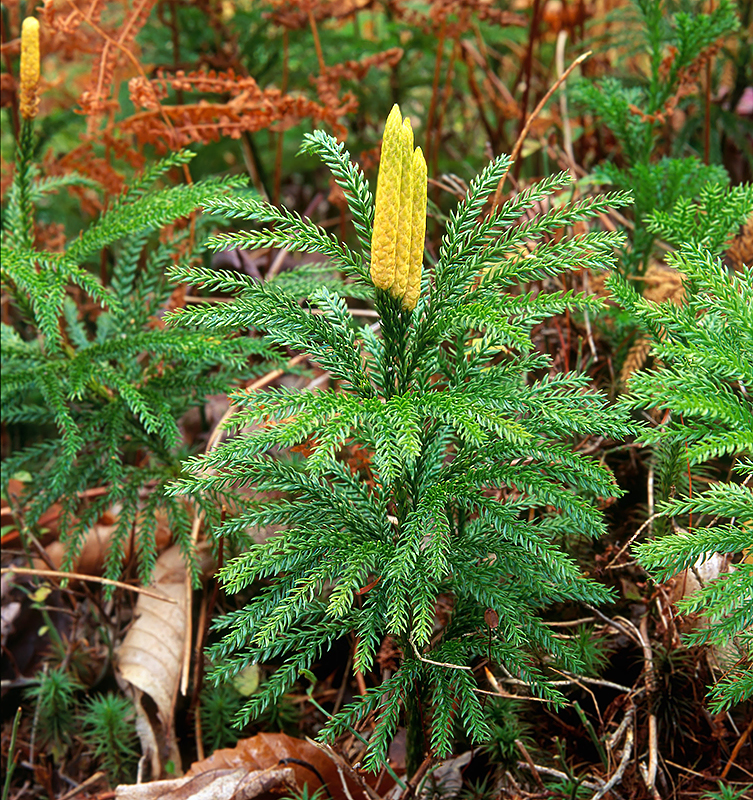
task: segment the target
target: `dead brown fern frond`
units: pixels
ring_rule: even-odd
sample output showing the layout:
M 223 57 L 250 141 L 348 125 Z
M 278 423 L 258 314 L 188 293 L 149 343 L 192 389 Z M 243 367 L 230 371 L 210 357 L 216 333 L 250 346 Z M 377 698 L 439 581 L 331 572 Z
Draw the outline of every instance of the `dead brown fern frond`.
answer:
M 133 134 L 139 144 L 152 144 L 161 152 L 182 147 L 192 142 L 206 143 L 219 140 L 222 135 L 237 139 L 245 132 L 253 132 L 275 126 L 285 129 L 307 118 L 328 124 L 338 136 L 344 137 L 346 130 L 339 122 L 339 118 L 353 109 L 348 99 L 337 104 L 335 97 L 330 105 L 320 104 L 301 95 L 285 94 L 275 88 L 261 89 L 252 77 L 238 77 L 232 70 L 224 73 L 207 72 L 177 73 L 171 76 L 160 72 L 156 79 L 133 78 L 129 83 L 130 97 L 135 106 L 144 110 L 129 117 L 119 124 L 119 132 Z M 173 105 L 161 103 L 170 90 L 229 95 L 230 99 L 224 102 L 213 102 L 203 99 L 191 104 Z
M 88 117 L 88 129 L 90 133 L 95 130 L 101 117 L 107 112 L 119 107 L 113 88 L 116 67 L 126 58 L 133 61 L 133 49 L 136 36 L 146 23 L 156 0 L 136 0 L 118 28 L 117 35 L 106 37 L 94 68 L 95 78 L 91 89 L 84 92 L 80 99 L 81 109 Z M 97 23 L 88 17 L 86 21 L 93 25 Z
M 397 46 L 358 60 L 349 60 L 326 68 L 320 75 L 313 79 L 320 101 L 328 108 L 347 107 L 353 111 L 357 110 L 358 105 L 354 95 L 349 92 L 341 96 L 341 84 L 343 80 L 354 82 L 363 80 L 368 72 L 373 68 L 394 68 L 403 57 L 403 50 Z M 338 138 L 342 138 L 338 133 Z
M 361 11 L 374 8 L 380 4 L 375 0 L 267 0 L 272 9 L 265 14 L 269 20 L 289 30 L 301 30 L 310 26 L 310 16 L 317 22 L 328 20 L 346 20 Z

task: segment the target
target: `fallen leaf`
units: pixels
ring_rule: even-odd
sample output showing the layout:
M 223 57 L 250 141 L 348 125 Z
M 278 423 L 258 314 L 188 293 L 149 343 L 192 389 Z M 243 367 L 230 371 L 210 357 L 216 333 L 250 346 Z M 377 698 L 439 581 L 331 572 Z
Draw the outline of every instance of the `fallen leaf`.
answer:
M 87 529 L 80 547 L 79 554 L 73 563 L 72 571 L 90 575 L 101 575 L 113 535 L 117 528 L 117 515 L 114 511 L 103 514 L 99 521 Z M 157 515 L 157 524 L 155 532 L 155 546 L 158 552 L 166 548 L 170 541 L 171 535 L 164 512 L 160 511 Z M 60 569 L 66 552 L 66 546 L 57 540 L 50 543 L 44 550 L 55 569 Z M 123 556 L 124 561 L 130 559 L 132 542 L 130 538 L 124 543 Z M 48 568 L 48 563 L 40 559 L 34 559 L 34 567 L 42 569 Z
M 157 559 L 151 587 L 176 601 L 171 603 L 141 594 L 136 604 L 135 620 L 115 654 L 116 677 L 120 686 L 132 698 L 137 711 L 136 727 L 141 741 L 142 751 L 151 765 L 151 777 L 156 778 L 162 777 L 165 763 L 171 761 L 179 771 L 181 762 L 174 731 L 174 709 L 180 679 L 187 608 L 185 566 L 179 548 L 173 545 Z
M 121 785 L 116 788 L 115 800 L 247 800 L 281 787 L 286 787 L 290 790 L 297 790 L 293 770 L 289 768 L 251 771 L 244 768 L 207 771 L 197 776 L 188 775 L 182 778 L 134 785 Z
M 247 770 L 262 770 L 270 768 L 289 767 L 293 772 L 296 782 L 301 789 L 307 783 L 310 794 L 321 785 L 327 786 L 332 800 L 369 800 L 366 791 L 352 776 L 346 775 L 342 778 L 336 765 L 330 757 L 319 748 L 305 741 L 280 733 L 261 733 L 255 736 L 240 740 L 236 747 L 219 750 L 209 757 L 193 764 L 187 775 L 197 775 L 208 771 L 243 768 Z M 343 779 L 347 785 L 350 799 L 343 788 Z

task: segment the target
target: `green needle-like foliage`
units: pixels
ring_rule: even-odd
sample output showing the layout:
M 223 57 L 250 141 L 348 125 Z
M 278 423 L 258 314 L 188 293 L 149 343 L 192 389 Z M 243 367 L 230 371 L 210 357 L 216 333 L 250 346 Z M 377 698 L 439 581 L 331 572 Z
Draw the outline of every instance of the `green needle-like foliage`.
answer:
M 678 453 L 687 469 L 711 460 L 734 465 L 732 481 L 712 483 L 706 491 L 678 496 L 663 503 L 659 509 L 666 518 L 679 518 L 683 523 L 676 534 L 647 541 L 637 548 L 638 558 L 660 580 L 699 564 L 715 552 L 735 556 L 734 570 L 680 601 L 683 612 L 703 614 L 700 628 L 687 638 L 695 643 L 737 643 L 741 660 L 712 691 L 714 709 L 720 710 L 753 696 L 753 494 L 753 403 L 750 392 L 753 385 L 753 266 L 730 273 L 719 258 L 725 241 L 753 212 L 753 185 L 724 190 L 712 185 L 702 191 L 699 202 L 681 201 L 671 213 L 655 214 L 650 223 L 653 231 L 680 248 L 670 256 L 669 263 L 684 274 L 685 299 L 681 306 L 670 302 L 654 304 L 641 298 L 626 282 L 613 274 L 608 282 L 621 304 L 651 333 L 654 355 L 662 364 L 651 371 L 636 373 L 631 380 L 628 402 L 636 407 L 667 409 L 672 413 L 665 424 L 646 431 L 641 439 Z
M 22 499 L 22 526 L 31 529 L 53 502 L 61 503 L 61 540 L 68 546 L 64 568 L 72 568 L 87 531 L 105 510 L 118 510 L 118 523 L 106 558 L 105 577 L 117 578 L 128 542 L 133 540 L 138 551 L 140 576 L 146 582 L 156 558 L 155 536 L 158 510 L 165 511 L 174 537 L 190 560 L 190 520 L 186 506 L 163 493 L 166 483 L 178 476 L 186 454 L 177 422 L 190 407 L 202 405 L 207 395 L 226 391 L 247 373 L 250 355 L 272 355 L 267 347 L 251 337 L 209 336 L 191 329 L 162 330 L 160 319 L 176 286 L 164 278 L 165 269 L 182 249 L 185 264 L 202 252 L 189 244 L 189 228 L 160 240 L 156 236 L 165 225 L 188 215 L 239 185 L 238 180 L 214 180 L 153 190 L 151 185 L 170 169 L 188 163 L 192 153 L 174 153 L 144 173 L 62 252 L 44 252 L 33 248 L 34 205 L 63 184 L 60 180 L 33 180 L 30 139 L 21 139 L 15 183 L 4 215 L 2 281 L 11 299 L 13 324 L 2 324 L 2 417 L 18 446 L 3 463 L 2 484 L 21 471 L 31 476 Z M 104 284 L 89 267 L 102 256 L 110 266 L 109 282 Z M 87 293 L 95 310 L 87 312 L 73 298 Z M 96 486 L 106 489 L 84 504 L 80 494 Z
M 520 286 L 570 270 L 610 266 L 621 235 L 596 232 L 555 242 L 548 234 L 630 201 L 626 193 L 586 198 L 521 223 L 521 215 L 571 181 L 566 174 L 555 175 L 524 191 L 484 218 L 481 213 L 510 162 L 505 155 L 493 161 L 475 180 L 451 217 L 434 268 L 424 273 L 422 294 L 413 313 L 370 283 L 368 264 L 374 205 L 366 182 L 344 148 L 320 131 L 306 136 L 304 149 L 321 155 L 346 193 L 361 247 L 357 251 L 292 213 L 243 196 L 226 195 L 206 205 L 215 214 L 275 225 L 214 237 L 210 248 L 273 246 L 323 254 L 345 280 L 258 283 L 229 274 L 187 267 L 173 270 L 172 277 L 239 292 L 233 303 L 176 311 L 173 323 L 210 329 L 258 327 L 273 343 L 308 353 L 310 360 L 329 372 L 336 390 L 235 392 L 234 436 L 210 454 L 191 463 L 192 476 L 175 483 L 174 493 L 200 495 L 243 484 L 254 494 L 240 515 L 214 530 L 218 536 L 257 526 L 277 529 L 277 534 L 247 550 L 220 572 L 227 593 L 262 585 L 249 603 L 216 623 L 223 636 L 212 650 L 215 681 L 226 681 L 250 663 L 275 660 L 281 664 L 241 713 L 243 723 L 276 701 L 337 639 L 353 635 L 357 641 L 353 669 L 368 673 L 386 636 L 400 649 L 399 664 L 392 675 L 332 718 L 321 734 L 331 738 L 374 713 L 376 721 L 363 764 L 377 770 L 404 712 L 411 741 L 443 758 L 451 751 L 454 723 L 476 743 L 490 739 L 490 728 L 475 667 L 485 659 L 531 684 L 533 691 L 557 705 L 563 697 L 546 679 L 549 662 L 576 671 L 584 669 L 577 648 L 552 635 L 538 614 L 551 602 L 603 603 L 610 593 L 586 576 L 554 542 L 570 531 L 596 538 L 605 530 L 595 499 L 620 493 L 606 467 L 573 449 L 574 440 L 593 434 L 621 438 L 632 431 L 626 416 L 590 388 L 586 375 L 551 373 L 549 358 L 534 351 L 530 338 L 532 326 L 566 309 L 599 307 L 598 299 L 569 292 L 533 292 Z M 379 312 L 378 330 L 357 325 L 347 301 L 368 297 Z M 354 446 L 369 466 L 355 467 L 347 456 Z
M 126 698 L 109 693 L 88 698 L 81 719 L 84 740 L 99 763 L 104 767 L 112 784 L 131 780 L 134 768 L 138 761 L 138 739 L 133 722 L 133 704 Z
M 737 30 L 739 24 L 734 6 L 729 0 L 723 0 L 707 13 L 668 12 L 666 0 L 634 0 L 635 26 L 639 40 L 634 43 L 635 49 L 647 54 L 649 66 L 647 74 L 629 84 L 614 78 L 607 78 L 597 83 L 579 83 L 575 90 L 578 102 L 607 126 L 622 149 L 621 163 L 608 161 L 594 168 L 593 175 L 601 183 L 632 191 L 635 200 L 633 214 L 635 225 L 631 237 L 631 247 L 622 254 L 619 267 L 623 275 L 644 275 L 657 235 L 647 224 L 652 211 L 670 211 L 681 198 L 693 199 L 707 182 L 728 183 L 724 167 L 704 164 L 698 157 L 681 153 L 666 153 L 666 122 L 685 92 L 687 84 L 698 68 L 699 58 L 723 36 Z

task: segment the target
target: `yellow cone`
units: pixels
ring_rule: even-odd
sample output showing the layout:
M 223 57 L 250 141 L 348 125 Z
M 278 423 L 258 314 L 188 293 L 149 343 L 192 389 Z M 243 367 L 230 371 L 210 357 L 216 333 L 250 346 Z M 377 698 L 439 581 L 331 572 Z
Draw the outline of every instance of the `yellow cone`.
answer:
M 386 122 L 383 138 L 379 172 L 377 182 L 374 227 L 372 239 L 370 275 L 375 286 L 383 290 L 388 290 L 394 281 L 396 241 L 400 206 L 400 187 L 402 160 L 401 156 L 402 146 L 402 119 L 399 107 L 395 104 Z
M 31 120 L 36 116 L 39 101 L 38 96 L 38 86 L 40 74 L 39 37 L 39 24 L 36 18 L 27 16 L 22 25 L 20 71 L 20 93 L 19 110 L 21 115 L 24 119 Z
M 420 146 L 413 154 L 411 171 L 412 175 L 411 226 L 411 238 L 408 277 L 405 292 L 403 296 L 403 308 L 412 311 L 416 306 L 420 293 L 426 226 L 427 196 L 427 165 Z
M 410 263 L 411 231 L 412 184 L 413 134 L 410 119 L 406 118 L 401 131 L 402 151 L 400 205 L 397 233 L 395 260 L 396 264 L 394 281 L 391 287 L 391 292 L 393 296 L 399 299 L 405 294 L 408 278 Z
M 385 291 L 389 290 L 394 297 L 402 301 L 403 308 L 410 311 L 415 308 L 420 293 L 421 275 L 426 224 L 427 192 L 427 166 L 420 148 L 413 149 L 413 135 L 410 119 L 402 119 L 399 107 L 395 104 L 385 126 L 377 185 L 374 224 L 371 253 L 371 278 L 376 287 Z

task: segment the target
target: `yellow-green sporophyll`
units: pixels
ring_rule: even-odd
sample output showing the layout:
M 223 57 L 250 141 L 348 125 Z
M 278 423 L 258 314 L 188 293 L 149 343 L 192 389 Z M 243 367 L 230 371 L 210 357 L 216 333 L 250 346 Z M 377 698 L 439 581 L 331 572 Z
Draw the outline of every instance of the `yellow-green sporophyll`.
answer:
M 427 167 L 421 148 L 413 148 L 413 134 L 409 118 L 403 120 L 399 107 L 395 104 L 386 122 L 377 184 L 375 214 L 372 240 L 370 275 L 375 286 L 401 300 L 404 308 L 412 311 L 415 307 L 420 293 L 421 275 L 426 224 L 427 190 Z

